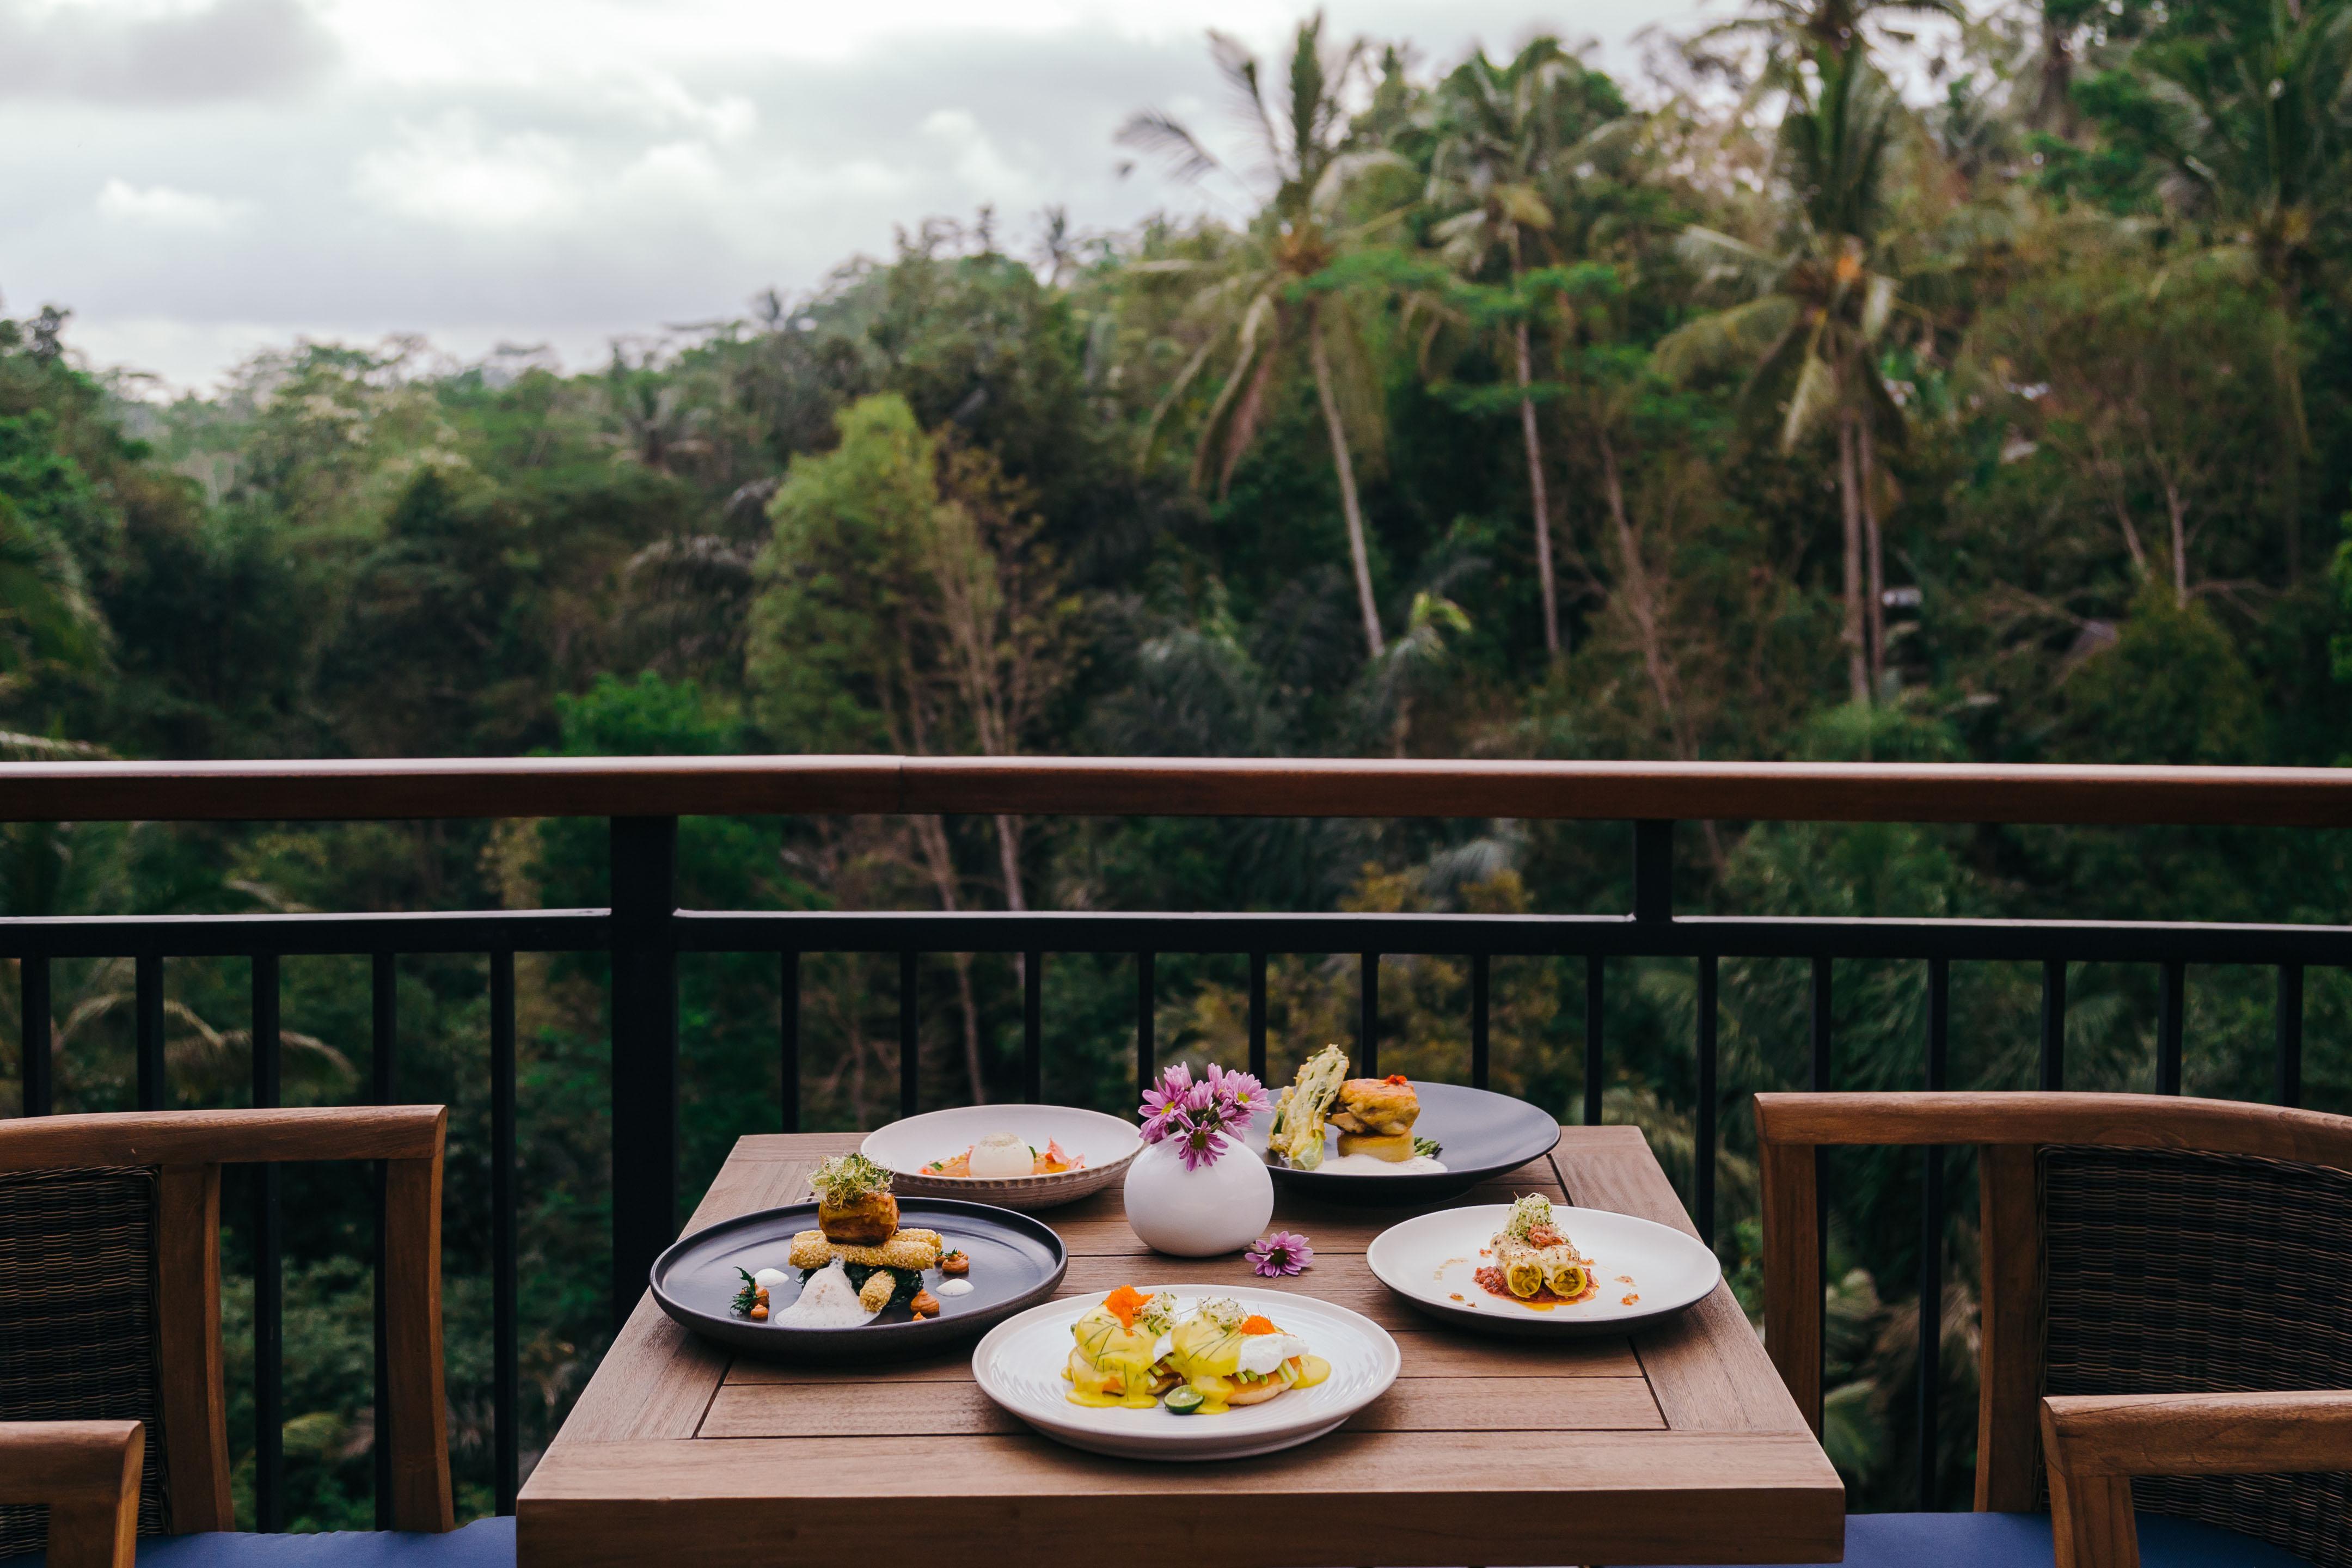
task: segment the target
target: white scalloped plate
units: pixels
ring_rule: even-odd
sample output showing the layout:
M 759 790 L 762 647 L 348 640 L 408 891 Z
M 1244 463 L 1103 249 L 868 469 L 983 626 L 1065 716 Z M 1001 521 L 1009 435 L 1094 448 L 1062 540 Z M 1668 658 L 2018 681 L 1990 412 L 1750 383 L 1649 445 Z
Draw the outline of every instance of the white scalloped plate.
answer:
M 1486 1205 L 1436 1211 L 1402 1222 L 1379 1235 L 1368 1249 L 1367 1263 L 1378 1279 L 1423 1310 L 1454 1324 L 1491 1332 L 1541 1337 L 1624 1332 L 1648 1321 L 1685 1309 L 1709 1295 L 1722 1277 L 1716 1254 L 1693 1237 L 1663 1225 L 1607 1210 L 1555 1206 L 1554 1225 L 1592 1262 L 1601 1289 L 1593 1300 L 1541 1309 L 1486 1292 L 1473 1278 L 1486 1247 L 1509 1215 L 1509 1205 Z
M 1401 1371 L 1399 1348 L 1383 1328 L 1352 1310 L 1293 1292 L 1211 1284 L 1139 1284 L 1139 1291 L 1172 1291 L 1185 1306 L 1207 1297 L 1229 1297 L 1302 1339 L 1333 1367 L 1325 1383 L 1218 1415 L 1177 1415 L 1158 1405 L 1149 1410 L 1097 1409 L 1070 1404 L 1064 1372 L 1072 1346 L 1071 1326 L 1102 1300 L 1101 1293 L 1066 1297 L 1028 1310 L 995 1326 L 975 1348 L 972 1370 L 982 1389 L 1000 1406 L 1049 1437 L 1078 1448 L 1116 1457 L 1160 1460 L 1198 1461 L 1249 1458 L 1304 1444 L 1330 1432 L 1386 1391 Z
M 1119 1181 L 1143 1144 L 1137 1126 L 1119 1118 L 1074 1107 L 1010 1103 L 947 1109 L 892 1122 L 869 1134 L 860 1147 L 866 1157 L 894 1173 L 893 1190 L 902 1194 L 955 1198 L 1023 1210 L 1046 1209 L 1080 1199 Z M 1049 1140 L 1058 1140 L 1067 1152 L 1086 1160 L 1083 1168 L 1050 1175 L 990 1179 L 925 1176 L 922 1165 L 959 1154 L 986 1136 L 1000 1131 L 1011 1132 L 1041 1150 Z

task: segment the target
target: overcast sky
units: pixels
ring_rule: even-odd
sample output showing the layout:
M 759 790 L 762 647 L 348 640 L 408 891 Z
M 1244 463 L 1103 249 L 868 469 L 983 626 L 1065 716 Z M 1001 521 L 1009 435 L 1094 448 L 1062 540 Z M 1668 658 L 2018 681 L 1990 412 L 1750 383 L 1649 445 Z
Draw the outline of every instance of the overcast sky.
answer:
M 1202 198 L 1140 171 L 1122 180 L 1111 133 L 1135 108 L 1158 105 L 1214 128 L 1221 108 L 1205 58 L 1204 29 L 1220 26 L 1272 53 L 1305 7 L 1257 0 L 0 0 L 0 310 L 19 317 L 52 302 L 76 312 L 69 338 L 95 364 L 138 366 L 177 386 L 203 386 L 255 349 L 303 335 L 363 342 L 413 331 L 468 359 L 505 343 L 550 345 L 575 368 L 601 360 L 611 337 L 741 312 L 757 289 L 804 290 L 852 255 L 887 255 L 895 226 L 992 205 L 1010 245 L 1026 244 L 1041 207 L 1062 203 L 1081 227 L 1121 226 L 1158 206 L 1199 206 Z M 1475 42 L 1499 54 L 1538 29 L 1599 41 L 1608 64 L 1632 66 L 1637 31 L 1691 22 L 1695 0 L 1330 0 L 1334 31 L 1411 39 L 1426 61 L 1452 61 Z

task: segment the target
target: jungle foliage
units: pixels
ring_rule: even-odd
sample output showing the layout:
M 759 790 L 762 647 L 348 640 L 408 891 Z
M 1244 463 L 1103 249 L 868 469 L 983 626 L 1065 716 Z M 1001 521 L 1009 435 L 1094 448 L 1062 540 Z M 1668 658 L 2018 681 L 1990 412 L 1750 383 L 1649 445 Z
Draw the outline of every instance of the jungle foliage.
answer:
M 8 755 L 191 758 L 822 752 L 2338 763 L 2352 717 L 2352 555 L 2330 559 L 2352 466 L 2352 0 L 2030 0 L 1963 19 L 1941 6 L 1772 0 L 1621 83 L 1554 38 L 1433 70 L 1307 22 L 1278 59 L 1212 40 L 1248 153 L 1228 163 L 1217 129 L 1142 110 L 1121 140 L 1246 205 L 1244 218 L 1165 216 L 1118 235 L 931 219 L 814 289 L 700 332 L 617 342 L 602 370 L 572 374 L 530 350 L 451 364 L 419 342 L 297 344 L 257 357 L 215 394 L 163 404 L 77 360 L 63 310 L 0 324 L 0 737 Z M 1630 845 L 1618 824 L 996 819 L 688 820 L 680 840 L 685 903 L 704 908 L 1555 910 L 1625 908 Z M 2352 868 L 2340 835 L 1720 824 L 1682 830 L 1682 907 L 1759 913 L 2341 920 Z M 9 914 L 514 907 L 603 901 L 601 822 L 302 826 L 142 824 L 0 826 L 0 901 Z M 592 956 L 521 960 L 525 1454 L 544 1446 L 604 1344 L 608 1159 L 604 973 Z M 1862 1507 L 1909 1500 L 1917 1158 L 1861 1153 L 1834 1165 L 1832 1447 Z M 357 1173 L 289 1177 L 289 1463 L 301 1526 L 368 1519 L 367 1204 Z M 453 1106 L 447 1216 L 455 1453 L 471 1509 L 488 1501 L 488 1104 L 482 961 L 416 957 L 401 963 L 401 1092 Z M 776 1104 L 775 963 L 692 957 L 683 972 L 688 1191 Z M 1801 964 L 1729 963 L 1723 978 L 1723 1252 L 1751 1293 L 1757 1243 L 1748 1090 L 1805 1081 L 1808 984 Z M 1607 1116 L 1642 1124 L 1679 1182 L 1694 1170 L 1693 975 L 1661 962 L 1617 966 L 1608 990 Z M 811 955 L 803 979 L 808 1125 L 870 1126 L 895 1103 L 895 987 L 875 957 Z M 1020 978 L 1000 957 L 941 955 L 922 972 L 926 1101 L 1008 1094 L 1019 1066 Z M 1050 1094 L 1116 1109 L 1130 1097 L 1133 985 L 1126 962 L 1055 955 L 1043 976 Z M 1496 1082 L 1571 1116 L 1581 1100 L 1581 962 L 1496 962 Z M 286 962 L 289 1093 L 320 1102 L 362 1094 L 370 1034 L 364 963 Z M 61 1109 L 123 1107 L 132 1095 L 128 963 L 61 964 L 52 1027 Z M 1920 1082 L 1927 980 L 1915 965 L 1836 965 L 1837 1082 L 1854 1089 Z M 242 963 L 169 964 L 169 1060 L 182 1103 L 235 1103 L 248 1079 Z M 2189 1087 L 2255 1099 L 2269 1092 L 2270 977 L 2217 966 L 2190 973 Z M 2084 1088 L 2151 1084 L 2157 976 L 2092 964 L 2072 975 L 2069 1075 Z M 1468 965 L 1404 956 L 1381 976 L 1384 1062 L 1423 1075 L 1465 1070 Z M 1953 975 L 1955 1086 L 2031 1081 L 2037 975 L 1979 964 Z M 1973 1194 L 1962 1170 L 1948 1219 L 1941 1475 L 1958 1500 L 1972 1460 Z M 1159 963 L 1162 1050 L 1234 1062 L 1244 1050 L 1244 961 L 1168 957 Z M 1276 1072 L 1353 1026 L 1353 955 L 1284 955 L 1269 977 Z M 2352 988 L 2312 974 L 2307 1100 L 2352 1107 Z M 0 1110 L 16 1094 L 16 987 L 0 984 Z

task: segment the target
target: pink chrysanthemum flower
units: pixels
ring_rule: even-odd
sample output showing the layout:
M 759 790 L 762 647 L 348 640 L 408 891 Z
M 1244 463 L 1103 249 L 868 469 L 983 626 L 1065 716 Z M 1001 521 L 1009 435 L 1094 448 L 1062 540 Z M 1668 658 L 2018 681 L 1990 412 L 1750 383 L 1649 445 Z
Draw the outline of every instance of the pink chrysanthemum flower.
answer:
M 1298 1233 L 1277 1231 L 1259 1239 L 1244 1254 L 1258 1275 L 1270 1278 L 1296 1275 L 1312 1266 L 1314 1253 L 1306 1237 Z

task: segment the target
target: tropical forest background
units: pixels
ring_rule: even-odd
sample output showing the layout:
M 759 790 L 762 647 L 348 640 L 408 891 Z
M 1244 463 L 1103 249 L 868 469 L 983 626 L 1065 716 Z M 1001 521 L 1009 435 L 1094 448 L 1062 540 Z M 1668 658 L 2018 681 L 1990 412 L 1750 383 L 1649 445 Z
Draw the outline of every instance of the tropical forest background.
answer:
M 1453 61 L 1301 23 L 1291 50 L 1263 60 L 1212 37 L 1234 115 L 1187 126 L 1142 104 L 1109 156 L 1152 162 L 1199 183 L 1206 213 L 1088 234 L 1055 212 L 911 220 L 892 253 L 709 325 L 616 342 L 604 368 L 572 374 L 528 350 L 454 364 L 420 342 L 289 344 L 175 402 L 76 355 L 68 300 L 0 324 L 0 722 L 12 757 L 189 758 L 838 752 L 2337 764 L 2352 733 L 2352 576 L 2340 563 L 2352 438 L 2352 0 L 2029 0 L 1969 15 L 1851 0 L 1768 0 L 1615 80 L 1570 43 Z M 1628 907 L 1629 837 L 1621 825 L 857 818 L 688 821 L 683 899 L 698 908 L 1589 910 Z M 2340 921 L 2352 881 L 2340 836 L 1754 825 L 1685 827 L 1678 899 L 1723 912 Z M 601 822 L 0 827 L 0 896 L 9 915 L 516 907 L 603 901 Z M 605 991 L 593 957 L 521 960 L 525 1462 L 560 1422 L 606 1340 Z M 370 1504 L 368 1205 L 361 1173 L 289 1175 L 288 1450 L 298 1527 L 364 1524 Z M 1892 1154 L 1841 1164 L 1833 1195 L 1831 1446 L 1860 1508 L 1910 1501 L 1919 1166 Z M 485 963 L 413 956 L 400 963 L 401 1093 L 452 1104 L 447 1220 L 453 1447 L 468 1510 L 490 1500 Z M 776 963 L 690 958 L 683 974 L 688 1194 L 776 1106 Z M 1806 1080 L 1804 966 L 1738 962 L 1723 976 L 1723 1254 L 1752 1304 L 1758 1232 L 1747 1091 Z M 1693 1171 L 1693 974 L 1668 962 L 1612 965 L 1603 1108 L 1644 1128 L 1678 1182 Z M 895 1105 L 895 989 L 874 959 L 812 956 L 803 985 L 807 1126 L 870 1127 Z M 1003 959 L 942 955 L 922 972 L 926 1103 L 1013 1092 L 1021 986 Z M 1066 956 L 1044 975 L 1049 1095 L 1118 1110 L 1133 1097 L 1130 961 Z M 1582 963 L 1496 962 L 1496 1082 L 1573 1118 L 1582 1101 Z M 366 963 L 296 958 L 284 966 L 289 1096 L 323 1103 L 367 1093 Z M 166 1031 L 177 1103 L 236 1103 L 249 1081 L 243 962 L 169 963 Z M 60 1110 L 131 1102 L 131 965 L 61 964 L 52 1026 Z M 1859 1089 L 1920 1082 L 1927 979 L 1917 964 L 1835 966 L 1836 1082 Z M 2267 1097 L 2272 976 L 2201 966 L 2189 972 L 2188 1087 Z M 1953 1083 L 2021 1086 L 2033 1072 L 2039 972 L 1975 963 L 1954 973 Z M 2084 964 L 2071 975 L 2070 1082 L 2151 1085 L 2156 976 Z M 1395 957 L 1381 980 L 1385 1062 L 1427 1076 L 1466 1070 L 1466 965 Z M 1944 1500 L 1964 1498 L 1974 1441 L 1972 1187 L 1957 1162 L 1941 1334 Z M 1167 1058 L 1241 1059 L 1244 961 L 1162 958 L 1155 1036 Z M 1276 1070 L 1353 1029 L 1354 957 L 1284 956 L 1270 978 Z M 2306 1100 L 2352 1106 L 2352 987 L 2313 974 Z M 230 1285 L 233 1431 L 250 1443 L 248 1283 Z M 0 1110 L 17 1110 L 17 990 L 0 984 Z

